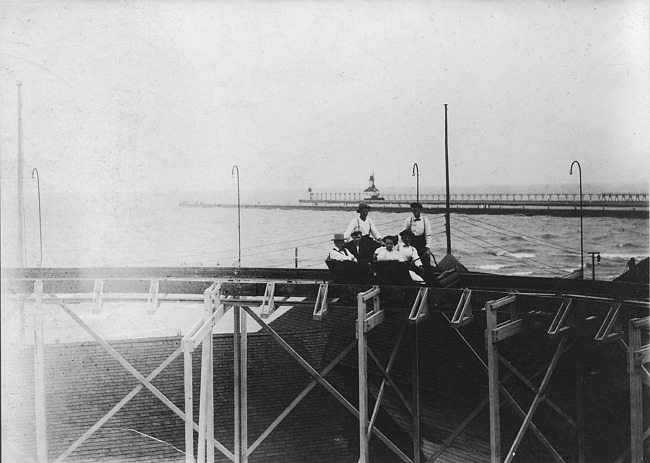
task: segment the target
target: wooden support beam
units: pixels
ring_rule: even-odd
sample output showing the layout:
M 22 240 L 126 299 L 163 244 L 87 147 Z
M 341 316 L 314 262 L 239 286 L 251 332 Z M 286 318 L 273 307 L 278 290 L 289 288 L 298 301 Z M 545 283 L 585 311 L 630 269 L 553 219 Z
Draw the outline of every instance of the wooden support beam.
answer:
M 234 463 L 242 463 L 241 427 L 241 381 L 240 377 L 241 373 L 241 355 L 240 326 L 241 320 L 240 316 L 241 308 L 237 306 L 233 306 L 233 343 L 233 355 L 234 371 L 233 380 L 234 408 Z
M 358 305 L 357 330 L 356 334 L 358 345 L 358 384 L 359 406 L 359 463 L 370 463 L 368 433 L 368 389 L 367 366 L 367 331 L 366 320 L 367 316 L 366 311 L 366 302 L 371 296 L 367 294 L 373 290 L 363 293 L 359 293 L 357 297 Z M 379 292 L 377 287 L 376 292 Z
M 492 306 L 494 301 L 490 301 L 486 303 L 486 318 L 487 322 L 486 337 L 486 342 L 488 362 L 487 368 L 488 372 L 489 404 L 490 434 L 490 455 L 491 463 L 501 463 L 501 444 L 499 400 L 499 384 L 498 361 L 498 346 L 494 339 L 494 332 L 497 326 L 497 316 L 496 307 Z
M 192 352 L 191 339 L 185 338 L 182 340 L 184 356 L 184 385 L 185 425 L 185 447 L 186 463 L 194 463 L 193 435 L 193 428 L 192 424 L 193 420 L 193 406 L 192 375 Z
M 203 342 L 206 337 L 211 334 L 214 327 L 225 315 L 228 309 L 228 308 L 221 304 L 211 315 L 207 320 L 202 320 L 201 326 L 199 327 L 191 337 L 191 348 L 192 352 Z
M 376 286 L 371 289 L 363 293 L 359 293 L 357 296 L 357 308 L 358 314 L 357 325 L 359 327 L 366 333 L 381 323 L 385 320 L 385 314 L 380 305 L 380 290 L 378 286 Z M 372 298 L 373 309 L 368 312 L 366 302 Z M 359 335 L 357 331 L 357 340 Z
M 550 338 L 552 339 L 556 337 L 560 334 L 565 332 L 571 328 L 570 319 L 569 315 L 571 310 L 572 298 L 565 298 L 562 303 L 556 314 L 552 323 L 551 324 L 547 333 Z
M 202 359 L 199 415 L 199 434 L 197 442 L 197 461 L 201 463 L 214 462 L 214 448 L 209 441 L 213 435 L 210 430 L 213 425 L 213 403 L 212 398 L 213 382 L 212 378 L 213 358 L 212 339 L 213 341 L 212 328 L 214 325 L 213 319 L 215 296 L 214 294 L 215 284 L 204 292 L 203 328 L 199 329 L 192 339 L 192 347 L 194 350 L 197 346 L 197 342 L 202 342 Z M 222 305 L 218 307 L 225 313 L 225 309 Z M 219 297 L 217 288 L 216 300 Z M 202 334 L 202 330 L 206 332 Z
M 374 313 L 368 316 L 363 322 L 363 326 L 364 334 L 368 332 L 378 325 L 382 323 L 385 319 L 385 311 L 379 311 L 378 313 Z
M 492 342 L 497 343 L 513 336 L 524 331 L 524 321 L 520 319 L 517 320 L 506 322 L 498 325 L 493 331 Z
M 275 310 L 275 303 L 274 299 L 275 287 L 275 282 L 267 282 L 266 287 L 261 307 L 261 318 L 264 319 L 268 318 Z
M 512 304 L 516 302 L 516 296 L 514 295 L 510 295 L 505 297 L 504 297 L 495 301 L 489 301 L 492 310 L 495 310 L 508 305 Z M 487 303 L 486 305 L 486 311 L 487 309 Z
M 247 393 L 248 389 L 248 381 L 247 368 L 248 360 L 247 337 L 247 316 L 245 311 L 241 311 L 240 333 L 240 352 L 241 358 L 240 367 L 241 371 L 240 373 L 241 389 L 240 387 L 241 431 L 240 435 L 241 443 L 242 461 L 246 461 L 245 457 L 248 447 L 248 397 Z
M 619 318 L 622 303 L 615 303 L 610 308 L 595 337 L 595 341 L 599 343 L 606 343 L 622 338 L 622 331 Z
M 33 314 L 34 350 L 35 400 L 36 438 L 37 461 L 40 463 L 47 463 L 48 459 L 47 428 L 45 381 L 44 335 L 43 306 L 42 302 L 43 288 L 43 281 L 37 280 L 34 285 L 35 302 Z
M 327 302 L 328 284 L 324 283 L 319 285 L 319 289 L 317 297 L 314 308 L 313 317 L 314 320 L 321 320 L 327 315 L 328 311 L 328 300 Z
M 471 303 L 472 291 L 466 288 L 464 289 L 454 314 L 451 321 L 451 325 L 456 328 L 461 327 L 473 321 L 473 316 L 471 307 Z
M 417 295 L 410 313 L 408 320 L 413 323 L 419 323 L 425 320 L 429 317 L 428 304 L 428 288 L 420 288 Z
M 419 377 L 419 326 L 416 321 L 414 328 L 414 343 L 413 348 L 411 380 L 412 388 L 412 400 L 413 404 L 412 409 L 412 422 L 413 450 L 414 454 L 413 461 L 415 463 L 421 463 L 421 446 L 420 423 L 420 400 Z
M 643 463 L 643 417 L 642 362 L 644 356 L 639 354 L 643 348 L 649 346 L 642 346 L 642 335 L 641 330 L 644 325 L 644 319 L 630 319 L 628 322 L 628 334 L 629 338 L 628 353 L 628 369 L 630 385 L 630 405 L 631 463 Z

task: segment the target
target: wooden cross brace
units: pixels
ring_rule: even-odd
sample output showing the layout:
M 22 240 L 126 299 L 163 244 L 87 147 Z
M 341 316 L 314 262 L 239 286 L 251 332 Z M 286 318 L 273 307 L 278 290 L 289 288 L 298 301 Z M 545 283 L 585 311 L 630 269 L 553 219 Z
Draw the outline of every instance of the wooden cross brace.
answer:
M 558 336 L 558 335 L 567 331 L 572 327 L 571 317 L 570 316 L 572 300 L 571 298 L 565 298 L 562 303 L 555 316 L 553 321 L 550 326 L 547 332 L 548 336 L 552 339 Z
M 313 319 L 319 321 L 323 319 L 328 312 L 328 300 L 327 302 L 328 284 L 324 283 L 319 285 L 318 293 L 314 308 L 313 315 Z
M 194 431 L 199 431 L 199 425 L 193 421 L 192 417 L 187 415 L 182 411 L 153 385 L 151 382 L 166 366 L 182 352 L 180 348 L 169 357 L 153 372 L 145 378 L 125 359 L 111 346 L 85 323 L 69 308 L 64 304 L 57 301 L 56 303 L 72 318 L 116 360 L 130 373 L 138 380 L 141 384 L 135 388 L 119 403 L 74 443 L 61 455 L 55 461 L 55 463 L 60 463 L 78 447 L 111 417 L 116 413 L 143 388 L 147 388 L 160 400 L 178 416 L 189 424 Z M 210 438 L 211 444 L 231 460 L 234 458 L 232 453 L 224 446 L 214 439 Z M 48 296 L 56 301 L 58 299 L 55 295 L 51 294 Z
M 264 319 L 268 318 L 275 310 L 274 291 L 275 293 L 275 281 L 267 283 L 261 307 L 261 318 Z
M 471 307 L 471 303 L 472 291 L 466 288 L 463 292 L 451 321 L 451 325 L 456 328 L 461 327 L 473 321 L 473 316 Z
M 611 306 L 595 337 L 595 341 L 599 343 L 606 343 L 622 338 L 622 333 L 621 324 L 619 318 L 621 303 L 616 303 Z
M 424 320 L 428 318 L 429 314 L 428 309 L 428 303 L 427 299 L 428 293 L 428 288 L 420 288 L 417 295 L 410 313 L 409 316 L 409 322 L 414 323 L 419 323 Z

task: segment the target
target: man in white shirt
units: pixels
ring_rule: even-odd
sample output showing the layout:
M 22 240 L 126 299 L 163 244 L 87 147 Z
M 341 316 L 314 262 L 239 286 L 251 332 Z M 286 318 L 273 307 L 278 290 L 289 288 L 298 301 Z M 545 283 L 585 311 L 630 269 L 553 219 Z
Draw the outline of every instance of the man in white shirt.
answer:
M 356 262 L 357 260 L 350 252 L 345 246 L 345 240 L 343 234 L 337 233 L 339 234 L 335 234 L 333 239 L 335 246 L 329 253 L 328 258 L 332 260 L 343 261 L 349 261 Z
M 414 271 L 418 275 L 423 278 L 424 276 L 423 265 L 418 252 L 411 244 L 413 233 L 407 229 L 400 232 L 402 243 L 398 245 L 398 250 L 402 255 L 406 263 L 409 264 L 410 270 Z
M 430 260 L 432 241 L 431 225 L 428 219 L 421 216 L 422 206 L 418 201 L 410 204 L 412 215 L 406 219 L 403 226 L 403 230 L 410 230 L 413 234 L 411 245 L 416 248 L 419 255 L 425 268 L 430 268 L 431 266 Z
M 367 204 L 362 202 L 359 205 L 356 212 L 359 214 L 359 217 L 352 220 L 349 225 L 344 234 L 346 240 L 350 239 L 352 232 L 359 229 L 362 233 L 362 237 L 371 237 L 378 241 L 381 237 L 373 221 L 368 218 L 368 213 L 371 207 Z

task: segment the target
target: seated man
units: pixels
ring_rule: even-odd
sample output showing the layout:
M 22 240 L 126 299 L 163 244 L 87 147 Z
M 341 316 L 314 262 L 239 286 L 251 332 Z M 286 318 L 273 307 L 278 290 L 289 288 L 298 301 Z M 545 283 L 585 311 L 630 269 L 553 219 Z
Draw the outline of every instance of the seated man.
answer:
M 357 230 L 351 233 L 351 240 L 345 244 L 346 249 L 356 258 L 359 263 L 369 264 L 373 260 L 373 256 L 376 246 L 370 245 L 362 239 L 362 231 Z
M 413 271 L 422 278 L 424 277 L 424 272 L 423 265 L 418 252 L 416 248 L 411 245 L 411 241 L 413 237 L 413 233 L 409 230 L 403 230 L 400 234 L 402 241 L 402 243 L 398 245 L 398 250 L 403 256 L 405 261 L 409 266 L 409 270 Z
M 353 254 L 345 247 L 345 240 L 343 234 L 338 233 L 334 235 L 333 242 L 334 240 L 335 247 L 329 252 L 328 259 L 340 261 L 349 261 L 356 262 L 357 260 Z

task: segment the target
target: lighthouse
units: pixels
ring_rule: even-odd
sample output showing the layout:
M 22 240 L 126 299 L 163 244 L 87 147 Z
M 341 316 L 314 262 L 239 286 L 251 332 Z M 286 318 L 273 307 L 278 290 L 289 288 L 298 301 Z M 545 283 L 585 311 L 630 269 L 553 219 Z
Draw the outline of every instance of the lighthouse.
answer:
M 374 172 L 370 175 L 369 180 L 369 186 L 364 191 L 364 193 L 369 194 L 369 196 L 364 198 L 366 200 L 383 200 L 384 198 L 379 196 L 379 189 L 375 186 L 374 173 Z

